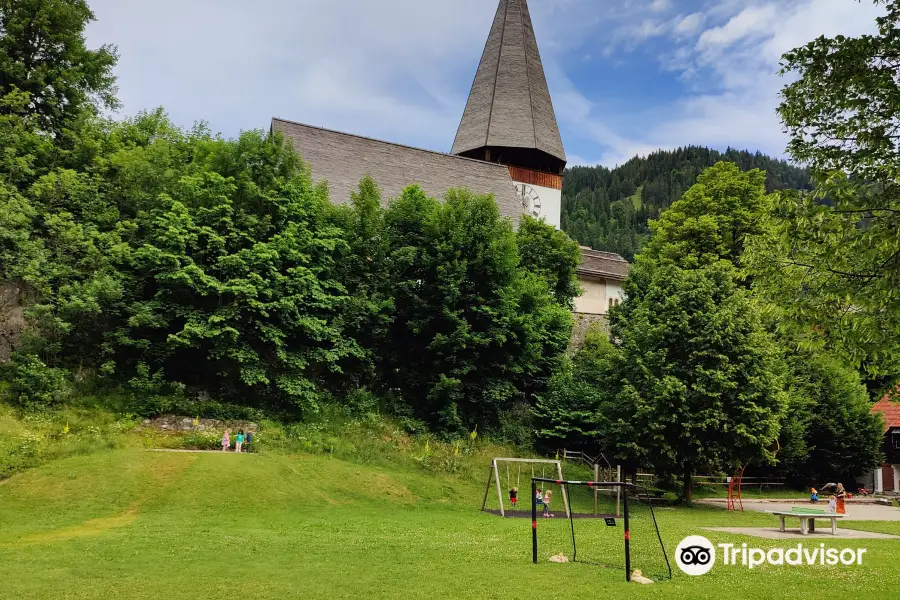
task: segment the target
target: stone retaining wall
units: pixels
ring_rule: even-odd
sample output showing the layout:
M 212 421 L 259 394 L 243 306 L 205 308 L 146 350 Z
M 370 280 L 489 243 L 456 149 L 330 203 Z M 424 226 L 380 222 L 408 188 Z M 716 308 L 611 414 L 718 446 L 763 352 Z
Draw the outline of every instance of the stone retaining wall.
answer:
M 580 349 L 584 344 L 587 333 L 593 325 L 598 324 L 608 333 L 608 320 L 606 315 L 601 315 L 581 313 L 573 313 L 574 324 L 572 337 L 569 348 L 570 352 L 574 352 Z
M 240 430 L 254 432 L 259 432 L 259 427 L 257 423 L 246 421 L 238 421 L 207 419 L 199 419 L 195 425 L 195 418 L 167 415 L 151 419 L 145 419 L 141 426 L 145 428 L 153 428 L 161 431 L 172 432 L 205 431 L 223 431 L 230 428 L 233 432 Z

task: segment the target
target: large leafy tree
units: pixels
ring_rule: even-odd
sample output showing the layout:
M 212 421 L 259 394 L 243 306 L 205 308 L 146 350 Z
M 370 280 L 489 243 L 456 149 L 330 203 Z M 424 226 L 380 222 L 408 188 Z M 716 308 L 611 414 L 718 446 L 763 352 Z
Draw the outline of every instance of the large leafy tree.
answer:
M 111 45 L 92 50 L 87 47 L 84 32 L 86 25 L 95 19 L 85 0 L 0 0 L 0 99 L 17 91 L 28 93 L 29 99 L 26 112 L 37 120 L 41 130 L 60 136 L 88 111 L 104 107 L 111 108 L 118 106 L 113 68 L 117 60 L 116 49 Z M 10 109 L 0 105 L 0 115 Z
M 725 468 L 753 460 L 771 460 L 786 403 L 776 347 L 762 326 L 747 291 L 737 285 L 734 266 L 724 260 L 696 269 L 685 269 L 639 257 L 625 284 L 626 301 L 611 315 L 612 336 L 621 342 L 621 362 L 618 370 L 624 383 L 612 411 L 611 437 L 618 454 L 653 466 L 658 473 L 680 476 L 685 500 L 691 500 L 692 476 L 698 472 Z
M 724 259 L 739 267 L 747 240 L 761 233 L 761 221 L 768 204 L 765 185 L 766 174 L 758 170 L 743 172 L 733 163 L 719 162 L 700 174 L 696 183 L 657 220 L 649 223 L 653 235 L 643 255 L 665 262 L 670 262 L 684 268 L 695 268 Z
M 82 0 L 1 0 L 0 7 L 0 202 L 1 253 L 0 280 L 13 283 L 39 304 L 28 318 L 32 342 L 29 351 L 38 352 L 45 362 L 60 362 L 61 339 L 69 334 L 74 320 L 97 317 L 101 300 L 117 293 L 117 284 L 109 268 L 109 251 L 117 242 L 117 212 L 102 196 L 102 179 L 90 171 L 99 152 L 105 124 L 96 117 L 102 109 L 116 107 L 113 68 L 117 57 L 112 46 L 90 51 L 85 44 L 84 29 L 94 16 Z
M 654 235 L 632 269 L 624 287 L 626 301 L 611 314 L 612 337 L 620 344 L 619 365 L 615 370 L 621 381 L 616 401 L 607 407 L 608 440 L 619 455 L 654 466 L 660 473 L 681 477 L 685 499 L 690 499 L 694 472 L 727 468 L 754 460 L 770 463 L 786 404 L 777 346 L 765 329 L 756 306 L 744 282 L 740 262 L 747 239 L 758 233 L 759 221 L 766 208 L 765 176 L 758 171 L 743 173 L 734 165 L 720 162 L 701 174 L 697 183 L 656 222 L 650 224 Z
M 389 248 L 386 275 L 393 293 L 392 321 L 381 357 L 385 387 L 398 391 L 415 415 L 437 430 L 452 432 L 468 430 L 479 424 L 484 430 L 498 425 L 502 413 L 531 396 L 548 379 L 570 339 L 572 318 L 565 307 L 556 302 L 545 277 L 521 269 L 515 234 L 509 222 L 501 218 L 493 198 L 458 190 L 450 191 L 442 204 L 428 197 L 414 186 L 391 203 L 385 214 L 385 233 Z
M 568 235 L 552 226 L 526 215 L 520 220 L 516 239 L 523 268 L 540 276 L 546 280 L 558 303 L 571 309 L 574 305 L 574 300 L 580 293 L 577 276 L 577 268 L 581 261 L 580 247 Z
M 355 340 L 344 335 L 343 315 L 349 299 L 345 287 L 336 277 L 335 257 L 347 253 L 343 231 L 328 222 L 325 190 L 315 187 L 292 149 L 279 137 L 250 131 L 233 141 L 219 140 L 199 131 L 189 139 L 193 150 L 187 163 L 171 162 L 171 154 L 134 149 L 139 157 L 169 160 L 169 167 L 182 175 L 168 184 L 150 209 L 139 211 L 134 221 L 122 226 L 128 242 L 115 251 L 117 268 L 123 273 L 124 291 L 105 345 L 111 357 L 107 367 L 134 373 L 140 364 L 173 380 L 239 403 L 315 410 L 322 378 L 341 368 L 341 361 L 361 353 Z M 156 139 L 150 145 L 167 143 Z
M 794 483 L 807 486 L 824 481 L 847 480 L 881 464 L 884 437 L 882 419 L 872 413 L 868 394 L 858 372 L 827 353 L 798 352 L 789 356 L 787 361 L 791 382 L 789 388 L 790 402 L 787 415 L 779 439 L 780 443 L 778 473 L 786 476 Z
M 783 73 L 795 75 L 797 80 L 785 87 L 779 112 L 790 136 L 789 151 L 796 160 L 810 164 L 817 184 L 816 194 L 780 193 L 771 221 L 771 234 L 755 243 L 750 258 L 761 293 L 782 308 L 782 325 L 800 324 L 810 347 L 830 346 L 873 373 L 897 373 L 900 366 L 900 263 L 900 109 L 900 2 L 880 0 L 887 12 L 877 20 L 877 33 L 858 37 L 819 38 L 783 56 Z

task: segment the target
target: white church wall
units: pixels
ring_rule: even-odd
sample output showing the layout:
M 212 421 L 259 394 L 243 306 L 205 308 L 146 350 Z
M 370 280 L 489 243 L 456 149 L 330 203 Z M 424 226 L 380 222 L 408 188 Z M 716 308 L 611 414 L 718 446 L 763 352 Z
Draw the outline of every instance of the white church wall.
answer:
M 621 282 L 612 280 L 606 280 L 606 295 L 607 299 L 612 299 L 617 300 L 620 304 L 624 299 L 624 294 Z
M 607 282 L 602 280 L 579 278 L 579 283 L 584 291 L 581 296 L 575 298 L 575 312 L 583 314 L 602 315 L 607 313 Z

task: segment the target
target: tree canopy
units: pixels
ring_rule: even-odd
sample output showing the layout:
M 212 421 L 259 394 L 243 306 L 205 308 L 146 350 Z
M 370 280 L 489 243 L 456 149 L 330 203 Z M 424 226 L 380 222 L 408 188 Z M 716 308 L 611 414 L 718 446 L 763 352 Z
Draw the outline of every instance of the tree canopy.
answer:
M 747 291 L 737 286 L 734 266 L 724 260 L 696 269 L 687 269 L 639 258 L 625 285 L 626 301 L 611 313 L 612 336 L 621 342 L 621 363 L 618 370 L 623 382 L 615 410 L 614 440 L 617 453 L 656 467 L 658 473 L 678 475 L 682 479 L 685 498 L 691 499 L 691 476 L 699 471 L 724 469 L 753 460 L 771 461 L 786 403 L 777 348 L 762 326 Z
M 674 150 L 653 152 L 646 157 L 636 157 L 613 169 L 602 167 L 575 167 L 567 169 L 564 176 L 562 219 L 562 229 L 580 243 L 601 250 L 615 252 L 632 261 L 650 238 L 649 222 L 660 218 L 664 211 L 694 185 L 703 171 L 719 162 L 731 162 L 744 171 L 758 169 L 765 173 L 764 180 L 767 192 L 783 189 L 811 189 L 810 175 L 807 170 L 761 154 L 729 149 L 724 153 L 704 147 L 690 146 Z
M 18 91 L 28 95 L 28 103 L 20 108 L 37 119 L 41 130 L 61 136 L 85 110 L 118 106 L 113 69 L 117 61 L 116 49 L 109 44 L 93 51 L 87 47 L 83 30 L 95 17 L 85 0 L 0 0 L 0 99 Z M 0 114 L 8 113 L 11 107 L 0 104 Z
M 840 352 L 873 375 L 900 373 L 900 299 L 895 292 L 900 286 L 900 158 L 900 2 L 883 0 L 887 13 L 877 20 L 877 33 L 853 38 L 823 36 L 783 56 L 783 72 L 797 78 L 783 90 L 779 112 L 790 136 L 789 151 L 795 159 L 810 164 L 816 184 L 816 194 L 780 193 L 768 227 L 770 234 L 759 240 L 750 256 L 759 291 L 782 310 L 782 327 L 798 326 L 805 332 L 808 348 L 825 347 Z

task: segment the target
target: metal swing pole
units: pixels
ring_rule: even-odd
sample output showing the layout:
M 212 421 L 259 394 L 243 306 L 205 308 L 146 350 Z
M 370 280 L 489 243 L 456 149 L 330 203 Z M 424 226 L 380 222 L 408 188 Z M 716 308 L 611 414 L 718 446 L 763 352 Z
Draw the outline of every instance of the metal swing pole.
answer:
M 537 515 L 536 492 L 536 482 L 532 479 L 531 484 L 532 526 L 532 541 L 533 561 L 534 565 L 538 563 L 538 548 L 537 525 Z
M 566 516 L 569 517 L 571 516 L 571 508 L 569 502 L 569 497 L 566 488 L 560 485 L 561 493 L 563 497 L 564 507 L 566 512 Z M 561 467 L 561 463 L 557 460 L 556 464 L 558 477 L 558 481 L 563 481 L 564 479 Z
M 571 511 L 569 511 L 569 517 L 572 537 L 573 551 L 573 562 L 577 562 L 577 554 L 576 541 L 574 531 L 574 522 L 573 517 Z M 566 497 L 568 495 L 568 483 L 566 483 L 564 488 Z
M 623 493 L 624 525 L 624 543 L 625 555 L 626 581 L 631 583 L 631 567 L 630 544 L 629 503 L 627 487 L 622 489 Z
M 492 476 L 493 472 L 493 468 L 492 465 L 489 469 L 489 475 L 483 501 L 482 508 L 481 510 L 484 511 L 486 508 L 486 503 L 490 489 Z
M 498 468 L 497 461 L 493 459 L 492 464 L 495 478 L 496 482 L 496 490 L 498 495 L 498 499 L 500 508 L 501 517 L 505 517 L 505 511 L 503 499 L 503 495 L 501 489 L 501 485 Z

